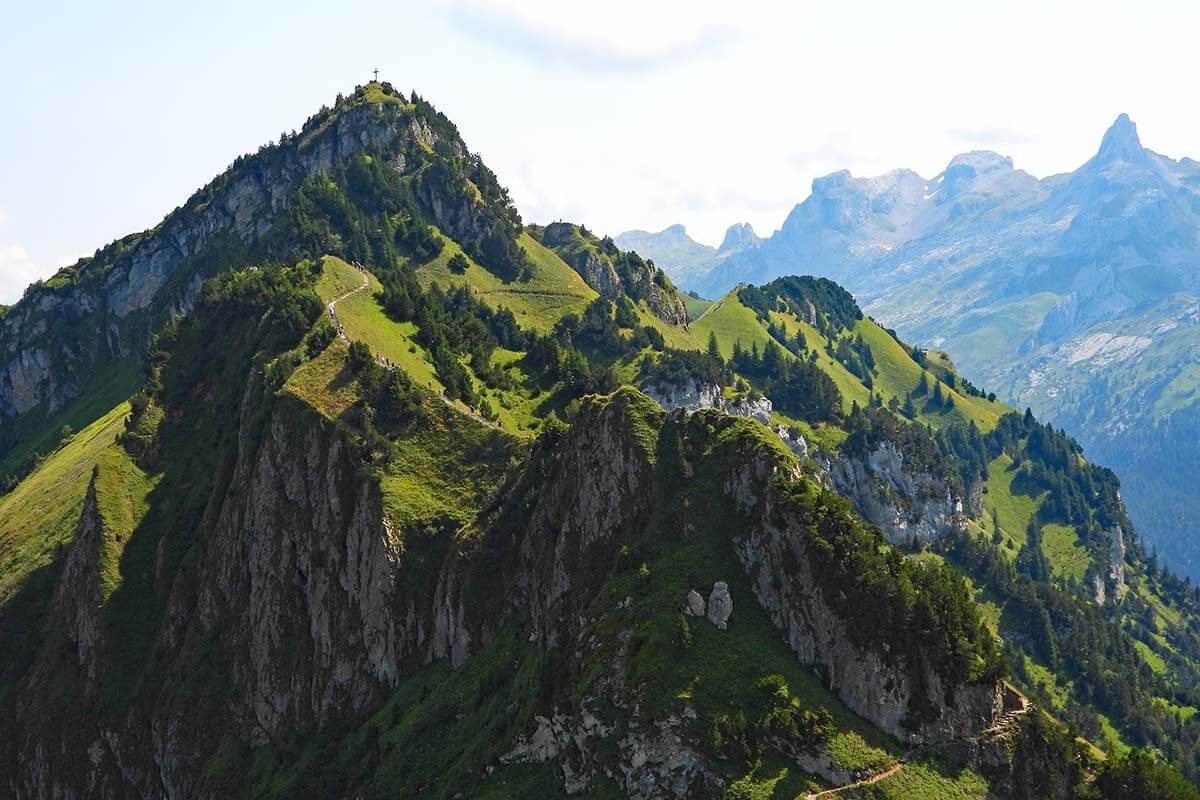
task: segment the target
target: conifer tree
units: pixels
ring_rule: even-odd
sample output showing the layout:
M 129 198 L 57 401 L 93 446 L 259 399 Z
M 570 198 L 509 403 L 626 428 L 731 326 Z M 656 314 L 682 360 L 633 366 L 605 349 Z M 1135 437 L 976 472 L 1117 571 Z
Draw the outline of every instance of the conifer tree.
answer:
M 711 358 L 719 362 L 724 363 L 720 350 L 717 338 L 714 332 L 710 332 L 707 345 L 707 355 Z

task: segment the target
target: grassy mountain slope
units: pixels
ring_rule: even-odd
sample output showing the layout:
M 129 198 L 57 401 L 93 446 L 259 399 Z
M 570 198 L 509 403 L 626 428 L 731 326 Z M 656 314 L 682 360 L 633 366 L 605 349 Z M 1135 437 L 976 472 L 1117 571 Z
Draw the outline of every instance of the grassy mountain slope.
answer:
M 691 325 L 694 337 L 702 342 L 715 335 L 723 357 L 731 357 L 735 342 L 744 348 L 755 347 L 761 350 L 773 339 L 780 345 L 800 332 L 818 354 L 817 364 L 831 377 L 841 393 L 847 412 L 852 401 L 867 406 L 873 392 L 879 394 L 885 404 L 894 398 L 901 401 L 911 395 L 920 382 L 923 372 L 929 382 L 940 377 L 946 397 L 953 397 L 954 409 L 950 413 L 922 406 L 914 417 L 937 428 L 955 422 L 974 422 L 982 431 L 993 428 L 1001 415 L 1010 411 L 1002 404 L 977 395 L 965 393 L 945 382 L 948 377 L 957 387 L 960 382 L 951 370 L 940 367 L 925 369 L 914 360 L 912 351 L 872 320 L 865 317 L 857 321 L 851 329 L 843 329 L 840 334 L 861 336 L 871 351 L 875 364 L 870 388 L 834 357 L 830 340 L 794 313 L 787 310 L 771 310 L 765 322 L 739 299 L 740 287 L 717 301 Z M 783 331 L 783 336 L 776 339 L 768 329 L 767 322 L 773 322 Z
M 558 319 L 568 313 L 579 313 L 597 294 L 583 279 L 552 252 L 527 234 L 522 234 L 517 242 L 528 257 L 532 267 L 530 279 L 517 285 L 503 281 L 476 263 L 451 240 L 442 238 L 446 245 L 440 255 L 430 261 L 416 265 L 415 273 L 424 285 L 435 283 L 447 289 L 460 285 L 470 286 L 479 297 L 496 308 L 504 307 L 513 311 L 522 326 L 543 332 L 549 330 Z M 466 259 L 467 267 L 460 275 L 448 266 L 451 259 L 460 254 Z

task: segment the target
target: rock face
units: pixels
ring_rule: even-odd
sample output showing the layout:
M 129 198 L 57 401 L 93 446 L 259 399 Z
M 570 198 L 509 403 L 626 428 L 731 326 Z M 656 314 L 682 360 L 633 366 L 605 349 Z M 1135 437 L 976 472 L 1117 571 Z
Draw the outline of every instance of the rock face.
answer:
M 643 388 L 644 393 L 666 410 L 671 411 L 681 409 L 690 414 L 703 409 L 723 408 L 724 402 L 721 387 L 714 383 L 699 382 L 693 379 L 680 386 L 659 387 L 654 385 L 648 385 Z
M 925 472 L 913 471 L 905 465 L 904 456 L 891 442 L 883 442 L 864 458 L 841 454 L 830 463 L 829 477 L 833 487 L 853 502 L 865 519 L 880 526 L 890 542 L 903 542 L 914 536 L 922 540 L 937 538 L 952 530 L 959 521 L 963 511 L 961 501 L 953 495 L 945 478 Z
M 707 603 L 707 619 L 722 630 L 726 629 L 733 610 L 733 603 L 729 592 L 727 583 L 723 581 L 715 582 Z
M 721 244 L 717 252 L 728 255 L 746 248 L 758 245 L 763 240 L 756 233 L 750 223 L 734 223 L 727 228 Z
M 774 428 L 776 433 L 788 448 L 798 456 L 805 459 L 809 454 L 809 450 L 807 442 L 803 435 L 798 434 L 794 434 L 783 425 L 779 425 Z
M 726 487 L 731 499 L 755 520 L 735 542 L 738 556 L 748 575 L 758 603 L 766 609 L 802 662 L 819 666 L 829 685 L 850 708 L 893 736 L 904 739 L 911 731 L 904 725 L 915 693 L 922 686 L 929 697 L 940 698 L 936 719 L 919 730 L 920 735 L 929 743 L 947 742 L 964 732 L 981 731 L 1002 712 L 1002 692 L 999 684 L 966 685 L 947 693 L 942 678 L 928 667 L 910 671 L 882 652 L 859 649 L 845 623 L 830 607 L 811 572 L 803 538 L 803 524 L 777 505 L 776 494 L 748 492 L 745 487 L 758 485 L 774 469 L 767 461 L 759 461 Z
M 1114 524 L 1103 531 L 1109 543 L 1109 558 L 1105 569 L 1092 575 L 1093 599 L 1097 605 L 1103 605 L 1110 597 L 1115 601 L 1122 600 L 1127 590 L 1125 579 L 1125 552 L 1124 533 L 1120 524 Z
M 690 378 L 686 383 L 676 386 L 672 385 L 663 387 L 651 384 L 643 387 L 643 391 L 668 412 L 681 409 L 688 413 L 706 409 L 720 409 L 733 416 L 747 417 L 769 425 L 773 408 L 771 401 L 764 396 L 743 395 L 727 401 L 720 386 L 714 383 L 701 382 Z
M 769 426 L 771 421 L 773 406 L 770 400 L 764 396 L 753 397 L 746 395 L 737 398 L 725 407 L 726 412 L 734 416 L 740 416 L 750 418 Z
M 103 538 L 93 490 L 61 578 L 49 628 L 74 643 L 72 656 L 62 657 L 51 647 L 32 668 L 18 723 L 24 731 L 17 796 L 191 797 L 213 730 L 224 728 L 255 748 L 276 741 L 289 730 L 316 726 L 376 703 L 397 683 L 401 659 L 432 652 L 435 611 L 403 615 L 409 600 L 398 591 L 401 548 L 384 520 L 377 488 L 358 479 L 355 456 L 335 432 L 282 408 L 275 410 L 260 441 L 250 425 L 256 392 L 250 392 L 229 493 L 213 506 L 210 519 L 198 521 L 201 543 L 196 565 L 159 587 L 159 597 L 168 598 L 153 653 L 160 666 L 119 725 L 107 727 L 90 716 L 88 724 L 68 729 L 46 723 L 45 699 L 74 686 L 79 701 L 94 702 L 102 690 L 105 655 L 127 645 L 121 640 L 109 642 L 98 620 L 97 549 Z M 172 688 L 176 681 L 202 693 L 209 687 L 186 667 L 202 653 L 226 660 L 219 679 L 227 704 L 207 696 L 202 701 Z M 64 762 L 48 753 L 75 753 Z M 168 580 L 161 556 L 157 569 Z
M 685 604 L 685 613 L 691 616 L 702 617 L 706 615 L 706 601 L 700 593 L 693 589 L 688 592 Z

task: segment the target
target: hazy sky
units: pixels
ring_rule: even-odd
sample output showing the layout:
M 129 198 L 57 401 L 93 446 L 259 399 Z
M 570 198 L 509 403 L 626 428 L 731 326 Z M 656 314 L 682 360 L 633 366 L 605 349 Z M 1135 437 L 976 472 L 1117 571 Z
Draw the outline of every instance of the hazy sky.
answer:
M 372 67 L 403 90 L 414 88 L 448 114 L 510 189 L 527 221 L 571 219 L 608 234 L 681 222 L 700 240 L 716 243 L 727 224 L 747 219 L 765 236 L 809 190 L 812 178 L 842 167 L 872 175 L 903 165 L 934 176 L 956 152 L 987 147 L 1013 156 L 1017 166 L 1040 176 L 1075 168 L 1095 151 L 1104 130 L 1121 110 L 1134 117 L 1146 146 L 1175 157 L 1200 154 L 1195 34 L 1200 27 L 1200 4 L 1180 2 L 827 2 L 821 3 L 486 0 L 387 2 L 65 2 L 0 2 L 0 297 L 10 303 L 26 284 L 121 235 L 152 226 L 239 155 L 298 126 L 321 104 L 369 79 Z

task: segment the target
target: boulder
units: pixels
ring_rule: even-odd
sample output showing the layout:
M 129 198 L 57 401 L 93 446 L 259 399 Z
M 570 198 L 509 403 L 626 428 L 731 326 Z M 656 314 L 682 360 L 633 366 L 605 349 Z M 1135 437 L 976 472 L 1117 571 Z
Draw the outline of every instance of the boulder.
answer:
M 688 592 L 686 600 L 685 611 L 689 616 L 696 616 L 701 617 L 705 616 L 706 608 L 706 604 L 704 598 L 698 592 L 693 589 Z
M 724 630 L 731 615 L 733 606 L 731 597 L 729 593 L 727 583 L 723 581 L 715 582 L 707 603 L 707 618 L 720 629 Z

